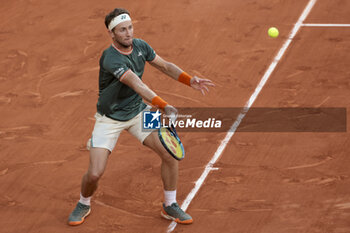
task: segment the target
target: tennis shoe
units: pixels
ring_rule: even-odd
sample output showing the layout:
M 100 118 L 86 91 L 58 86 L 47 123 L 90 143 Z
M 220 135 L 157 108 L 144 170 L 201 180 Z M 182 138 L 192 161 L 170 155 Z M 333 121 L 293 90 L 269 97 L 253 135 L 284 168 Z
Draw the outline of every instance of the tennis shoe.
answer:
M 174 221 L 181 224 L 191 224 L 193 221 L 192 217 L 181 209 L 177 203 L 173 203 L 171 206 L 167 206 L 167 208 L 163 203 L 162 207 L 161 216 L 166 219 Z
M 68 220 L 68 224 L 72 226 L 74 226 L 82 224 L 87 216 L 89 215 L 91 211 L 91 207 L 89 205 L 85 205 L 79 202 L 78 203 L 73 211 L 70 215 Z

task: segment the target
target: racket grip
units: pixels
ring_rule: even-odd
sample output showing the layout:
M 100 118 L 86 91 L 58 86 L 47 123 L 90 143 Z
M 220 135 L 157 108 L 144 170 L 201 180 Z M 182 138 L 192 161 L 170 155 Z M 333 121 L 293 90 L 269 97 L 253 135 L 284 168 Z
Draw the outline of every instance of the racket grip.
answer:
M 176 114 L 172 113 L 171 113 L 169 117 L 169 118 L 172 123 L 176 121 L 177 117 Z

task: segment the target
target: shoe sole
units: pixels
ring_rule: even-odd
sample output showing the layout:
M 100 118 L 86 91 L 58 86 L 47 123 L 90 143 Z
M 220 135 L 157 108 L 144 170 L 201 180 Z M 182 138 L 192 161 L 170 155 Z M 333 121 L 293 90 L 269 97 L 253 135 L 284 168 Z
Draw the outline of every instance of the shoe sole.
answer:
M 81 221 L 75 221 L 74 222 L 72 221 L 67 223 L 71 226 L 76 226 L 82 224 L 85 220 L 86 217 L 90 214 L 91 210 L 91 207 L 88 212 L 83 216 Z
M 186 220 L 182 221 L 178 218 L 175 218 L 167 214 L 163 208 L 162 206 L 161 215 L 162 217 L 166 219 L 171 221 L 175 221 L 176 223 L 183 224 L 187 224 L 185 225 L 191 224 L 193 223 L 193 219 Z

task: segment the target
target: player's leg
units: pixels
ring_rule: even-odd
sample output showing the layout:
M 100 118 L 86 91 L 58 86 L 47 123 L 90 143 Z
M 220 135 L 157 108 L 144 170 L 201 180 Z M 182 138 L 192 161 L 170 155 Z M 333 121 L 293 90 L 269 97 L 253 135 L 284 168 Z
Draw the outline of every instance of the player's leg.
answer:
M 151 149 L 158 154 L 158 155 L 162 161 L 161 166 L 161 176 L 165 190 L 168 191 L 176 190 L 177 186 L 178 174 L 178 160 L 174 159 L 166 150 L 161 143 L 158 136 L 158 131 L 154 131 L 148 135 L 143 142 L 143 144 Z
M 131 134 L 135 136 L 143 144 L 151 149 L 158 154 L 162 161 L 161 166 L 161 177 L 163 182 L 164 190 L 164 198 L 165 202 L 163 205 L 161 214 L 165 218 L 176 221 L 183 224 L 189 224 L 193 222 L 192 217 L 184 212 L 178 205 L 176 199 L 176 195 L 178 175 L 178 161 L 173 158 L 166 150 L 161 143 L 158 134 L 157 130 L 152 132 L 148 131 L 148 132 L 142 129 L 142 114 L 140 114 L 133 119 L 134 123 L 128 130 Z
M 88 170 L 84 175 L 82 179 L 81 189 L 81 193 L 83 197 L 91 197 L 96 190 L 97 188 L 99 179 L 101 178 L 105 170 L 107 164 L 108 158 L 111 152 L 107 149 L 103 148 L 97 148 L 95 147 L 90 149 L 90 161 Z
M 90 161 L 89 166 L 87 172 L 83 176 L 81 184 L 81 188 L 80 199 L 72 213 L 70 215 L 68 221 L 68 225 L 79 225 L 84 222 L 85 217 L 88 216 L 91 210 L 90 203 L 91 198 L 93 194 L 97 189 L 98 183 L 104 172 L 107 164 L 108 158 L 116 143 L 121 131 L 124 129 L 125 125 L 119 122 L 98 114 L 95 115 L 96 121 L 92 137 L 88 143 L 88 148 L 90 151 Z
M 68 220 L 68 224 L 73 226 L 78 225 L 84 222 L 85 218 L 90 214 L 91 210 L 91 206 L 90 202 L 93 194 L 96 190 L 98 185 L 98 182 L 102 176 L 104 172 L 108 159 L 110 152 L 108 149 L 102 148 L 90 148 L 90 161 L 88 171 L 84 174 L 82 179 L 81 188 L 80 199 L 72 213 L 70 215 Z
M 150 148 L 157 153 L 160 157 L 162 161 L 161 166 L 161 174 L 164 186 L 164 197 L 165 201 L 163 204 L 161 214 L 164 218 L 175 221 L 182 224 L 190 224 L 194 221 L 191 216 L 183 211 L 179 206 L 176 200 L 176 194 L 178 175 L 178 160 L 174 159 L 166 150 L 161 143 L 156 130 L 146 137 L 146 138 L 143 142 L 144 145 Z

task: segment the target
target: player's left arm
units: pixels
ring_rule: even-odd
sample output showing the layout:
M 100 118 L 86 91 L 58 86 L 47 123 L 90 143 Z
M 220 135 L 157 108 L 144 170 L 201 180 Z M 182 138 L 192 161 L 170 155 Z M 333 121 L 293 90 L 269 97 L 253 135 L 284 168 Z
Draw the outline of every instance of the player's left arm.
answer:
M 180 68 L 176 65 L 172 63 L 165 60 L 158 55 L 155 56 L 157 56 L 154 60 L 150 62 L 150 64 L 170 77 L 177 81 L 181 82 L 197 90 L 201 91 L 204 96 L 205 92 L 209 92 L 208 86 L 215 86 L 213 82 L 211 80 L 207 79 L 203 79 L 196 76 L 191 76 L 185 72 Z

